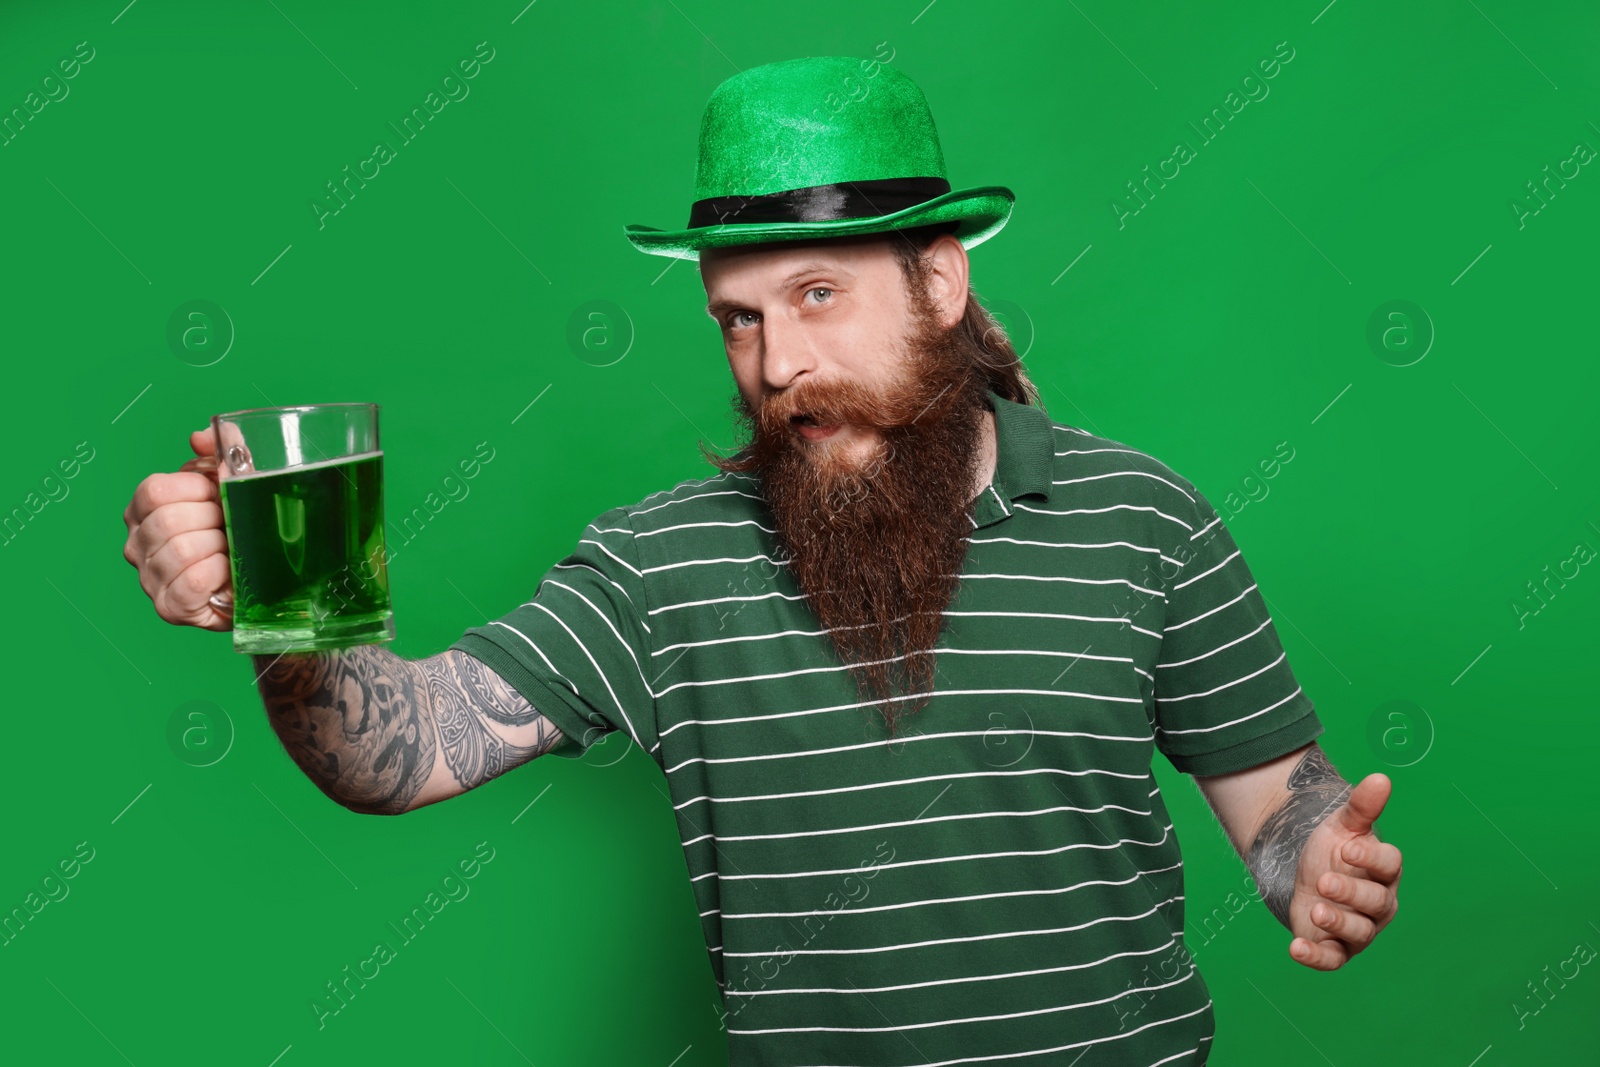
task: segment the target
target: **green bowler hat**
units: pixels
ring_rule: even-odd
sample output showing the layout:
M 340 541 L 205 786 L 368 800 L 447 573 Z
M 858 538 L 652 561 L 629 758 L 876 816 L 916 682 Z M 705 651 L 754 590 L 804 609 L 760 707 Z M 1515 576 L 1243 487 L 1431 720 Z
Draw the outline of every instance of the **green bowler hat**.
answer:
M 944 223 L 969 250 L 1000 231 L 1009 219 L 1015 196 L 1003 185 L 952 190 L 935 124 L 922 90 L 899 69 L 873 60 L 830 56 L 795 59 L 754 67 L 724 81 L 713 92 L 702 115 L 694 200 L 686 229 L 669 231 L 638 225 L 624 226 L 624 236 L 643 253 L 697 261 L 702 249 L 788 240 L 862 234 Z

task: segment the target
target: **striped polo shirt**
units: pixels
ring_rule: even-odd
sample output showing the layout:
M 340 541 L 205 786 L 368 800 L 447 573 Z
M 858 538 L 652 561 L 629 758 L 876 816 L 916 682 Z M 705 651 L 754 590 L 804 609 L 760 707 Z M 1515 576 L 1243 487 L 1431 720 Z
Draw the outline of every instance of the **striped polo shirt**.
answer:
M 685 483 L 599 515 L 521 607 L 465 633 L 455 646 L 496 670 L 567 736 L 554 754 L 574 759 L 611 731 L 622 730 L 664 771 L 722 1005 L 731 1064 L 793 1067 L 985 1064 L 1204 1064 L 1214 1035 L 1212 998 L 1184 945 L 1184 870 L 1175 830 L 1151 766 L 1157 750 L 1181 772 L 1208 776 L 1248 768 L 1303 746 L 1323 732 L 1312 702 L 1297 683 L 1251 572 L 1217 513 L 1195 486 L 1152 456 L 990 393 L 997 429 L 996 473 L 972 506 L 968 551 L 937 647 L 935 692 L 890 740 L 880 712 L 863 699 L 776 550 L 775 525 L 755 477 L 725 473 Z

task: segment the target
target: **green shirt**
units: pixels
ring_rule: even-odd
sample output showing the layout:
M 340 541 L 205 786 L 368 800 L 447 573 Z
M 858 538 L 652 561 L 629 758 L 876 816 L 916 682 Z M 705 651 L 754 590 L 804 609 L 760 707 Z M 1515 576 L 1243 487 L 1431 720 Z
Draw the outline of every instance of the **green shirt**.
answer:
M 997 471 L 974 505 L 967 557 L 937 650 L 937 692 L 891 742 L 878 710 L 867 707 L 789 573 L 774 557 L 774 524 L 753 477 L 723 474 L 686 483 L 600 515 L 521 607 L 467 633 L 454 645 L 496 670 L 569 738 L 554 754 L 570 758 L 620 728 L 664 770 L 723 1008 L 732 1065 L 1054 1064 L 1059 1063 L 1204 1064 L 1215 1024 L 1208 988 L 1184 948 L 1184 879 L 1179 843 L 1151 767 L 1158 749 L 1182 773 L 1213 775 L 1249 768 L 1309 743 L 1323 728 L 1296 680 L 1250 571 L 1215 510 L 1193 485 L 1153 457 L 990 393 L 997 429 Z

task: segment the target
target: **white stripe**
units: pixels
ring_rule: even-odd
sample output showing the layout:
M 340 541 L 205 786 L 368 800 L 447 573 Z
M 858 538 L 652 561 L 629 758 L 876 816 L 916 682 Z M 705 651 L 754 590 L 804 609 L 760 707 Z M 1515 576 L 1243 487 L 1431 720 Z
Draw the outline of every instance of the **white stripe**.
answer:
M 722 644 L 769 640 L 792 636 L 813 638 L 855 627 L 834 627 L 816 631 L 784 630 L 774 632 L 735 636 L 674 644 L 651 652 L 653 657 L 678 649 L 710 646 Z M 1122 662 L 1132 664 L 1132 658 L 1124 656 L 1095 656 L 1049 649 L 1026 649 L 1018 650 L 996 649 L 934 648 L 929 653 L 992 655 L 1014 654 L 1020 655 L 1064 656 Z M 902 615 L 894 621 L 907 617 Z
M 1169 898 L 1144 912 L 1132 915 L 1103 916 L 1083 923 L 1068 926 L 1009 931 L 935 939 L 885 946 L 838 949 L 799 949 L 767 950 L 751 952 L 724 952 L 724 958 L 813 955 L 853 955 L 872 954 L 933 946 L 1073 932 L 1089 928 L 1104 922 L 1119 921 L 1134 921 L 1149 917 L 1174 899 Z M 857 873 L 856 869 L 850 868 L 845 873 Z
M 654 694 L 631 645 L 619 632 L 605 613 L 577 589 L 552 579 L 547 579 L 551 584 L 567 590 L 584 602 L 605 624 L 633 661 L 639 674 L 640 680 L 647 694 L 654 698 Z
M 1162 1064 L 1170 1063 L 1179 1059 L 1190 1055 L 1198 1051 L 1198 1045 L 1187 1050 L 1164 1058 L 1147 1066 L 1150 1067 L 1161 1067 Z
M 629 604 L 635 608 L 635 612 L 637 616 L 637 608 L 628 592 L 622 586 L 598 569 L 587 563 L 568 564 L 558 563 L 553 565 L 552 569 L 576 569 L 581 568 L 593 571 L 622 594 Z M 650 628 L 643 618 L 638 618 L 641 625 L 649 633 Z M 521 606 L 526 606 L 530 602 L 526 602 Z
M 1170 937 L 1166 943 L 1153 949 L 1119 952 L 1085 963 L 994 974 L 876 987 L 826 988 L 763 989 L 751 991 L 732 989 L 727 991 L 728 996 L 747 996 L 825 993 L 857 993 L 868 994 L 992 980 L 1050 974 L 1093 967 L 1118 958 L 1153 955 L 1176 945 L 1176 940 Z
M 1272 621 L 1268 618 L 1263 620 L 1257 627 L 1243 635 L 1225 643 L 1210 651 L 1186 660 L 1169 663 L 1157 663 L 1157 668 L 1175 667 L 1190 664 L 1209 657 L 1229 647 L 1249 639 L 1266 627 Z
M 993 538 L 969 538 L 970 544 L 997 543 L 1008 543 L 1031 546 L 1067 548 L 1095 548 L 1128 547 L 1141 552 L 1156 554 L 1161 559 L 1180 567 L 1184 564 L 1175 558 L 1168 557 L 1161 553 L 1159 548 L 1146 547 L 1123 541 L 1116 541 L 1104 543 L 1063 543 L 1015 539 L 1002 537 Z
M 1126 578 L 1106 579 L 1093 579 L 1059 576 L 1027 575 L 996 573 L 961 573 L 954 575 L 944 575 L 964 580 L 1001 580 L 1063 582 L 1086 585 L 1125 585 L 1131 590 L 1167 600 L 1166 594 L 1159 590 L 1145 588 Z M 685 602 L 651 609 L 646 613 L 651 615 L 678 608 L 727 602 L 760 600 L 780 596 L 788 600 L 804 600 L 804 595 L 789 595 L 772 592 L 746 597 L 727 597 Z M 786 564 L 763 555 L 752 557 L 696 560 L 643 568 L 643 574 L 685 566 L 707 563 L 742 563 L 764 560 L 781 566 Z M 1125 622 L 1119 617 L 1103 617 L 1063 614 L 1042 616 L 1090 621 L 1106 621 Z M 980 614 L 976 613 L 945 612 L 945 614 Z M 1162 635 L 1143 631 L 1157 637 Z
M 1241 554 L 1237 548 L 1233 553 L 1207 570 L 1191 578 L 1186 579 L 1172 587 L 1173 591 L 1179 590 L 1192 583 L 1199 580 L 1207 575 L 1215 572 L 1225 566 L 1232 560 Z
M 1153 458 L 1147 453 L 1138 450 L 1125 448 L 1094 448 L 1090 449 L 1055 451 L 1056 456 L 1113 452 L 1127 453 L 1136 455 L 1146 458 Z
M 1198 531 L 1191 535 L 1190 541 L 1192 541 L 1206 533 L 1206 532 L 1221 522 L 1220 514 Z
M 1163 1025 L 1189 1018 L 1212 1008 L 1213 1002 L 1209 997 L 1206 1004 L 1193 1011 L 1167 1019 L 1154 1021 L 1111 1037 L 1015 1053 L 993 1054 L 925 1062 L 919 1067 L 954 1067 L 954 1065 L 1034 1056 L 1067 1051 L 1072 1049 L 1124 1039 L 1156 1026 Z M 804 1067 L 850 1067 L 850 1065 L 804 1065 Z
M 899 1032 L 930 1027 L 1012 1019 L 1049 1014 L 1109 1003 L 1128 994 L 1126 990 L 1104 998 L 1046 1008 L 1007 1013 L 877 1027 L 795 1027 L 752 1030 L 728 1028 L 728 1034 L 759 1034 L 828 1032 L 869 1033 Z M 1193 978 L 1197 971 L 1192 965 L 1187 974 L 1170 982 L 1159 985 L 1141 985 L 1140 990 L 1157 991 L 1181 984 Z
M 762 560 L 777 566 L 785 566 L 786 562 L 774 559 L 764 554 L 760 554 L 750 557 L 734 557 L 712 558 L 689 560 L 645 568 L 642 573 L 649 573 L 697 565 L 723 563 L 748 563 Z
M 754 918 L 785 918 L 819 916 L 848 913 L 863 914 L 939 904 L 1024 896 L 1054 895 L 1092 886 L 1127 886 L 1147 875 L 1181 867 L 1181 862 L 1176 865 L 1151 871 L 1139 871 L 1123 881 L 1097 880 L 1084 881 L 1068 886 L 1034 890 L 1010 891 L 952 897 L 934 898 L 861 908 L 852 907 L 789 912 L 735 913 L 724 913 L 723 921 Z M 941 982 L 930 982 L 925 984 L 946 984 Z M 958 979 L 953 981 L 962 981 L 971 979 Z
M 1024 504 L 1019 502 L 1015 505 L 1017 509 L 1047 515 L 1097 514 L 1117 510 L 1149 511 L 1182 527 L 1187 531 L 1192 531 L 1193 527 L 1187 523 L 1152 506 L 1125 504 L 1117 504 L 1099 508 L 1083 508 L 1063 510 L 1052 510 Z
M 753 525 L 766 532 L 774 534 L 778 531 L 763 526 L 757 521 L 753 519 L 735 521 L 709 521 L 676 525 L 642 532 L 636 535 L 640 538 L 677 530 L 710 527 L 732 527 Z
M 1140 633 L 1149 633 L 1150 637 L 1163 637 L 1159 633 L 1134 624 L 1121 616 L 1099 616 L 1095 614 L 1076 614 L 1053 611 L 946 611 L 946 616 L 997 617 L 1013 617 L 1017 619 L 1074 619 L 1079 622 L 1115 622 L 1119 625 L 1129 625 Z M 1018 581 L 1073 582 L 1094 585 L 1126 584 L 1133 590 L 1166 600 L 1166 594 L 1157 589 L 1148 589 L 1125 579 L 1087 579 L 1083 577 L 1045 577 L 1032 574 L 962 574 L 963 581 L 977 577 L 1005 579 L 1009 577 Z M 652 609 L 644 614 L 657 614 L 679 608 L 694 608 L 721 603 L 746 603 L 780 597 L 784 600 L 805 600 L 803 593 L 769 592 L 747 597 L 713 597 L 708 600 L 689 600 Z M 759 640 L 766 637 L 780 637 L 798 630 L 775 630 L 767 633 L 750 633 L 732 638 L 717 638 L 717 640 Z M 690 641 L 687 646 L 706 645 L 715 641 Z M 833 630 L 817 630 L 810 634 L 818 636 Z M 673 645 L 669 648 L 685 648 L 685 645 Z
M 1138 626 L 1120 617 L 1105 617 L 1089 616 L 1061 613 L 985 611 L 951 611 L 943 613 L 948 617 L 988 616 L 1007 617 L 1047 618 L 1125 624 L 1134 630 L 1152 637 L 1161 638 L 1162 634 Z M 1110 659 L 1128 659 L 1125 657 L 1108 657 L 1088 656 L 1085 658 Z
M 1058 611 L 946 611 L 946 617 L 974 617 L 995 616 L 1007 619 L 1076 619 L 1081 622 L 1124 622 L 1120 617 L 1103 618 L 1092 614 L 1069 614 Z M 1087 653 L 1073 653 L 1086 659 L 1119 659 L 1123 662 L 1134 662 L 1127 656 L 1091 656 Z M 1140 627 L 1128 621 L 1128 625 L 1141 633 L 1149 633 L 1150 637 L 1160 637 L 1160 633 Z M 1162 597 L 1162 593 L 1156 592 L 1157 597 Z M 1089 648 L 1095 648 L 1092 642 Z
M 974 538 L 968 540 L 973 544 L 990 543 L 1009 543 L 1023 545 L 1044 547 L 1083 548 L 1129 547 L 1138 551 L 1161 555 L 1160 550 L 1156 548 L 1143 546 L 1124 541 L 1117 541 L 1102 543 L 1068 543 L 1025 540 L 1002 537 Z
M 580 539 L 579 544 L 587 543 L 592 544 L 598 547 L 607 555 L 636 576 L 642 577 L 642 573 L 620 558 L 606 546 L 600 542 L 592 539 Z
M 1102 474 L 1062 480 L 1054 480 L 1052 484 L 1057 485 L 1065 485 L 1122 476 L 1134 476 L 1148 478 L 1161 482 L 1176 490 L 1193 503 L 1194 497 L 1177 485 L 1157 475 L 1140 471 L 1118 471 Z
M 716 496 L 727 495 L 739 495 L 758 500 L 762 499 L 758 494 L 748 493 L 741 490 L 720 490 L 715 492 L 701 493 L 667 501 L 661 504 L 630 511 L 633 517 L 673 505 Z M 652 499 L 646 496 L 645 500 Z
M 1244 682 L 1269 670 L 1285 659 L 1287 653 L 1282 651 L 1277 658 L 1263 667 L 1243 676 L 1205 691 L 1178 696 L 1163 697 L 1158 695 L 1155 699 L 1158 705 L 1168 704 L 1211 695 Z
M 789 636 L 816 637 L 824 636 L 838 627 L 816 631 L 784 630 L 771 633 L 744 635 L 690 642 L 682 642 L 664 647 L 652 652 L 652 656 L 658 656 L 677 649 L 686 648 L 703 647 L 721 644 L 763 640 Z
M 947 616 L 980 617 L 1008 617 L 1041 618 L 1114 623 L 1133 625 L 1121 617 L 1107 617 L 1080 615 L 1067 613 L 986 611 L 961 611 L 949 610 L 943 613 Z M 778 597 L 787 600 L 805 600 L 804 594 L 789 595 L 778 592 L 771 592 L 757 595 L 724 597 L 678 603 L 648 610 L 646 614 L 651 615 L 680 608 L 735 602 L 750 602 Z M 726 640 L 758 639 L 770 636 L 776 636 L 793 631 L 781 631 L 770 634 L 747 635 Z M 1163 634 L 1133 626 L 1137 631 L 1159 638 Z M 815 633 L 819 636 L 831 631 L 823 630 Z M 673 644 L 672 649 L 686 646 Z M 1122 658 L 1126 657 L 1088 657 L 1093 658 Z M 699 642 L 687 644 L 704 644 L 709 642 Z
M 1130 580 L 1122 578 L 1098 580 L 1063 576 L 1025 575 L 994 573 L 982 573 L 947 575 L 945 577 L 957 577 L 964 581 L 976 579 L 1006 579 L 1022 581 L 1068 582 L 1076 584 L 1097 585 L 1126 585 L 1132 590 L 1166 599 L 1166 594 L 1158 590 L 1149 589 L 1139 586 Z
M 550 660 L 535 643 L 519 630 L 508 624 L 498 620 L 492 620 L 490 625 L 500 626 L 513 632 L 532 648 L 539 656 L 554 677 L 572 690 L 576 696 L 579 692 L 577 686 L 555 669 Z
M 992 819 L 999 816 L 1043 816 L 1061 811 L 1079 811 L 1084 814 L 1097 814 L 1112 808 L 1137 816 L 1150 816 L 1150 811 L 1141 811 L 1137 808 L 1125 808 L 1121 805 L 1102 805 L 1097 808 L 1075 808 L 1071 806 L 1031 809 L 1027 811 L 970 811 L 952 816 L 934 816 L 929 819 L 901 819 L 895 822 L 869 822 L 863 825 L 844 825 L 827 830 L 797 830 L 791 833 L 734 833 L 730 836 L 704 832 L 683 842 L 683 848 L 700 843 L 708 838 L 717 841 L 778 841 L 793 837 L 825 837 L 831 833 L 858 833 L 864 830 L 885 830 L 898 825 L 916 825 L 920 822 L 949 822 L 955 819 Z M 760 915 L 826 915 L 830 910 L 819 910 L 819 912 L 751 912 Z M 1122 881 L 1107 881 L 1106 885 L 1123 885 Z M 954 901 L 964 901 L 969 897 L 949 897 Z M 730 918 L 749 918 L 749 915 L 730 915 Z M 890 904 L 885 907 L 903 907 L 898 904 Z
M 988 737 L 994 735 L 1026 735 L 1032 737 L 1077 737 L 1111 741 L 1142 742 L 1150 740 L 1149 736 L 1117 736 L 1075 731 L 1056 731 L 1037 729 L 1002 729 L 990 728 L 986 730 L 956 731 L 929 734 L 921 733 L 902 738 L 904 744 L 940 739 L 970 737 Z M 884 745 L 884 741 L 871 741 L 827 748 L 773 753 L 740 757 L 691 757 L 665 770 L 668 774 L 694 763 L 715 764 L 729 764 L 804 757 L 879 748 Z
M 647 501 L 685 489 L 706 488 L 718 483 L 727 482 L 740 482 L 746 484 L 754 484 L 747 476 L 725 471 L 718 474 L 699 479 L 685 480 L 668 489 L 655 492 L 642 499 Z M 695 499 L 698 495 L 711 495 L 712 494 L 696 494 L 679 500 Z
M 794 669 L 790 671 L 759 675 L 717 679 L 695 680 L 688 680 L 670 685 L 655 696 L 660 697 L 678 688 L 731 684 L 743 682 L 768 680 L 810 674 L 843 672 L 849 669 L 848 665 L 841 664 L 836 666 Z M 905 659 L 904 655 L 862 663 L 863 667 Z
M 663 738 L 681 727 L 695 725 L 710 726 L 776 720 L 872 707 L 884 702 L 907 700 L 922 696 L 935 697 L 962 695 L 1028 695 L 1067 696 L 1135 703 L 1142 703 L 1142 698 L 1102 697 L 1090 694 L 1058 690 L 1002 689 L 974 689 L 970 690 L 938 690 L 891 696 L 882 701 L 870 700 L 783 712 L 716 719 L 684 719 L 661 731 Z
M 724 597 L 683 602 L 650 609 L 647 614 L 652 615 L 662 612 L 687 607 L 699 606 L 729 602 L 747 602 L 778 597 L 790 601 L 806 599 L 803 594 L 789 595 L 777 591 L 757 595 Z
M 1253 582 L 1250 586 L 1226 602 L 1186 621 L 1164 627 L 1167 633 L 1180 629 L 1222 610 L 1231 605 L 1240 601 L 1252 591 L 1257 590 L 1257 584 Z
M 536 603 L 533 606 L 546 612 L 565 630 L 589 661 L 605 686 L 629 730 L 635 743 L 639 743 L 638 734 L 633 728 L 620 699 L 616 695 L 603 671 L 583 643 L 563 620 L 543 604 Z
M 1181 730 L 1167 730 L 1158 726 L 1157 731 L 1164 735 L 1173 735 L 1206 733 L 1244 722 L 1269 712 L 1286 703 L 1303 690 L 1297 685 L 1293 692 L 1268 707 L 1240 718 L 1221 723 L 1209 727 Z
M 846 664 L 805 668 L 759 675 L 686 681 L 675 683 L 652 695 L 659 698 L 679 688 L 724 685 L 818 674 L 837 674 L 850 669 Z M 1109 696 L 1062 690 L 1006 689 L 1002 690 L 946 690 L 939 693 L 1011 693 L 1056 696 L 1073 696 L 1118 702 L 1143 703 L 1141 698 Z M 861 666 L 871 666 L 906 659 L 905 654 L 878 660 L 862 662 Z M 986 650 L 972 650 L 937 648 L 933 652 L 967 653 L 986 654 Z M 1072 653 L 1051 653 L 1058 655 L 1076 655 Z
M 924 776 L 916 778 L 879 781 L 858 785 L 781 793 L 744 796 L 697 796 L 673 806 L 676 811 L 703 800 L 713 803 L 727 803 L 781 799 L 855 792 L 901 785 L 907 785 L 966 778 L 1005 777 L 1038 774 L 1053 774 L 1075 777 L 1098 775 L 1141 781 L 1149 775 L 1137 775 L 1097 769 L 1076 771 L 1057 768 L 1037 768 L 1019 771 L 962 772 L 953 774 Z
M 779 637 L 790 636 L 820 637 L 828 634 L 858 627 L 831 627 L 816 631 L 783 630 L 774 632 L 743 635 L 692 642 L 685 642 L 668 646 L 651 654 L 660 655 L 675 649 L 706 646 L 736 642 L 766 640 Z M 898 623 L 910 617 L 908 613 L 896 617 L 893 621 Z M 758 598 L 725 598 L 729 599 L 760 599 Z

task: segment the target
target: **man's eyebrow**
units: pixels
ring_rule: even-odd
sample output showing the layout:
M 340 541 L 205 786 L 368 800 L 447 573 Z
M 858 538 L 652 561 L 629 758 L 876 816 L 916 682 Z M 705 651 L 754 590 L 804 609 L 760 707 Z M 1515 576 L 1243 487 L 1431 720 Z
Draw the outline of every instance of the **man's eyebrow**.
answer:
M 809 274 L 830 272 L 847 273 L 842 266 L 836 263 L 814 261 L 804 265 L 777 283 L 774 291 L 783 292 Z M 720 312 L 744 306 L 737 301 L 724 299 L 707 304 L 707 314 L 715 318 Z

